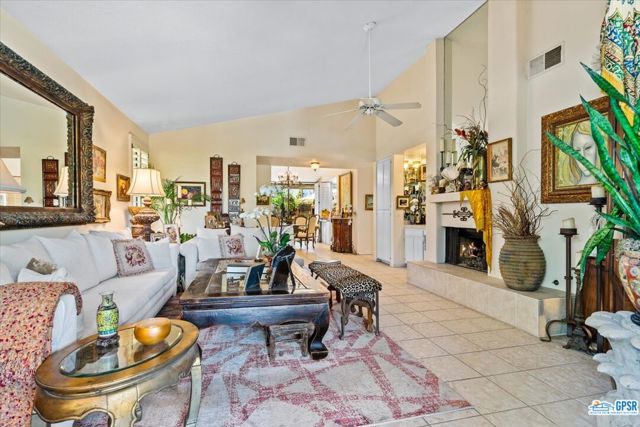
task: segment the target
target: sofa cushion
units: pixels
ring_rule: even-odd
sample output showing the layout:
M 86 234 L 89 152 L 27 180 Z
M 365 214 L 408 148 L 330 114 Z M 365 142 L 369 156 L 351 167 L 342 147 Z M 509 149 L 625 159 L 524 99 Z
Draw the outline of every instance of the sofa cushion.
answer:
M 262 232 L 258 227 L 254 228 L 250 228 L 237 226 L 232 224 L 231 227 L 231 234 L 242 234 L 244 237 L 244 242 L 245 252 L 247 257 L 255 257 L 258 255 L 259 245 L 256 237 L 264 240 L 264 236 Z
M 76 283 L 75 279 L 70 275 L 66 268 L 61 267 L 49 274 L 42 274 L 27 268 L 23 268 L 18 275 L 17 282 L 67 282 Z
M 220 248 L 219 235 L 218 237 L 212 238 L 196 237 L 195 241 L 198 249 L 198 261 L 204 261 L 210 259 L 217 259 L 222 258 L 221 247 Z
M 8 268 L 4 263 L 0 263 L 0 286 L 3 285 L 7 284 L 14 283 L 14 279 L 12 277 L 11 273 Z
M 132 239 L 131 229 L 126 228 L 118 231 L 96 230 L 90 230 L 89 233 L 96 236 L 108 238 L 110 240 L 119 240 Z
M 92 256 L 87 242 L 80 233 L 73 231 L 64 239 L 54 238 L 36 237 L 46 249 L 51 259 L 60 267 L 65 267 L 71 276 L 75 278 L 77 286 L 81 293 L 95 286 L 99 283 L 98 271 Z
M 17 278 L 19 271 L 27 265 L 33 257 L 44 260 L 51 261 L 51 259 L 46 249 L 37 238 L 34 236 L 27 240 L 9 245 L 0 245 L 0 258 L 7 267 L 14 282 Z
M 246 254 L 244 246 L 244 236 L 240 234 L 228 236 L 219 236 L 220 248 L 222 258 L 246 258 Z
M 101 235 L 91 233 L 84 235 L 97 268 L 100 283 L 117 275 L 117 265 L 112 242 L 110 239 Z
M 155 269 L 167 269 L 173 267 L 170 245 L 169 240 L 170 239 L 166 238 L 155 242 L 144 242 L 151 257 L 152 263 Z
M 219 236 L 228 236 L 227 229 L 214 229 L 202 228 L 198 227 L 196 232 L 196 236 L 199 237 L 203 238 L 216 239 L 216 241 Z
M 83 293 L 82 335 L 88 335 L 96 333 L 96 324 L 95 320 L 97 309 L 101 301 L 100 292 L 114 291 L 114 300 L 119 309 L 119 324 L 128 323 L 149 300 L 154 299 L 157 294 L 163 292 L 165 286 L 170 279 L 175 276 L 175 268 L 169 269 L 155 270 L 144 274 L 122 277 L 114 277 Z M 170 285 L 175 287 L 175 282 Z
M 120 277 L 142 274 L 153 270 L 154 268 L 151 256 L 146 246 L 144 241 L 132 239 L 133 240 L 112 240 L 117 265 L 118 275 Z

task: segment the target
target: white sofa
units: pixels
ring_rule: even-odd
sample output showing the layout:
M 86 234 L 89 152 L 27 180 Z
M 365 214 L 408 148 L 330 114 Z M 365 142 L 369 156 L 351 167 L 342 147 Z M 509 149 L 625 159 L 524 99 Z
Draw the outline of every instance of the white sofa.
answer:
M 185 258 L 185 289 L 189 286 L 195 277 L 199 268 L 199 263 L 212 258 L 222 258 L 218 238 L 222 235 L 227 235 L 226 229 L 213 229 L 197 228 L 196 237 L 180 245 L 180 252 Z M 243 227 L 231 224 L 230 235 L 243 235 L 245 251 L 247 257 L 255 257 L 258 255 L 259 245 L 256 238 L 265 239 L 259 227 Z M 294 229 L 288 225 L 284 231 L 292 235 Z
M 165 242 L 147 244 L 154 266 L 154 271 L 138 275 L 122 277 L 117 276 L 117 269 L 111 243 L 112 239 L 131 238 L 127 231 L 117 232 L 93 231 L 84 235 L 73 230 L 68 236 L 62 239 L 55 239 L 33 236 L 27 240 L 9 245 L 0 245 L 0 263 L 4 264 L 3 269 L 10 277 L 3 278 L 2 282 L 16 282 L 21 271 L 32 258 L 46 260 L 66 269 L 80 290 L 83 302 L 82 313 L 77 317 L 73 295 L 64 295 L 55 310 L 52 337 L 52 349 L 56 350 L 78 339 L 96 333 L 96 311 L 101 301 L 100 293 L 106 291 L 114 291 L 114 300 L 119 307 L 120 324 L 130 323 L 146 318 L 155 316 L 165 303 L 176 293 L 177 285 L 179 245 Z

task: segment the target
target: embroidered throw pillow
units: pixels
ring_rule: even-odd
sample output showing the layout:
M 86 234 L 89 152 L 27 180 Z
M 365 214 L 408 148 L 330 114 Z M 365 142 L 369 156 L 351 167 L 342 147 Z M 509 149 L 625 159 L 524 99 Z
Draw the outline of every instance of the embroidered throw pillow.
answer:
M 145 273 L 154 270 L 152 260 L 144 241 L 140 240 L 112 240 L 117 266 L 118 276 L 122 277 Z
M 243 236 L 239 234 L 228 236 L 219 236 L 219 240 L 221 251 L 222 258 L 246 258 L 246 252 L 245 252 Z
M 36 258 L 32 258 L 29 262 L 26 267 L 28 269 L 43 275 L 47 275 L 52 273 L 57 270 L 57 266 L 53 263 L 46 260 Z

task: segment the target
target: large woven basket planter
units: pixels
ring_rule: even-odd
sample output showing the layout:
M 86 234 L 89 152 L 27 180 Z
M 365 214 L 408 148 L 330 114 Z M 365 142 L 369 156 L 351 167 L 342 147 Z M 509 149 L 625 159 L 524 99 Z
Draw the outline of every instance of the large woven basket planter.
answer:
M 546 270 L 546 262 L 544 254 L 538 243 L 539 236 L 533 236 L 529 237 L 511 238 L 505 237 L 505 243 L 500 252 L 499 259 L 499 265 L 500 271 L 506 286 L 512 289 L 520 291 L 536 291 L 542 285 Z

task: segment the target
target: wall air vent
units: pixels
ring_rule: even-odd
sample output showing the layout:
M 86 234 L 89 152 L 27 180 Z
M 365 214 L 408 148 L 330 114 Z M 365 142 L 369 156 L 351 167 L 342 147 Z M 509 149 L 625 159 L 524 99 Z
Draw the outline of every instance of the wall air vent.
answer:
M 289 141 L 289 145 L 292 146 L 301 146 L 299 147 L 305 146 L 305 138 L 299 137 L 290 137 Z
M 563 63 L 564 57 L 564 52 L 563 45 L 561 44 L 530 60 L 528 70 L 528 77 L 531 78 Z

